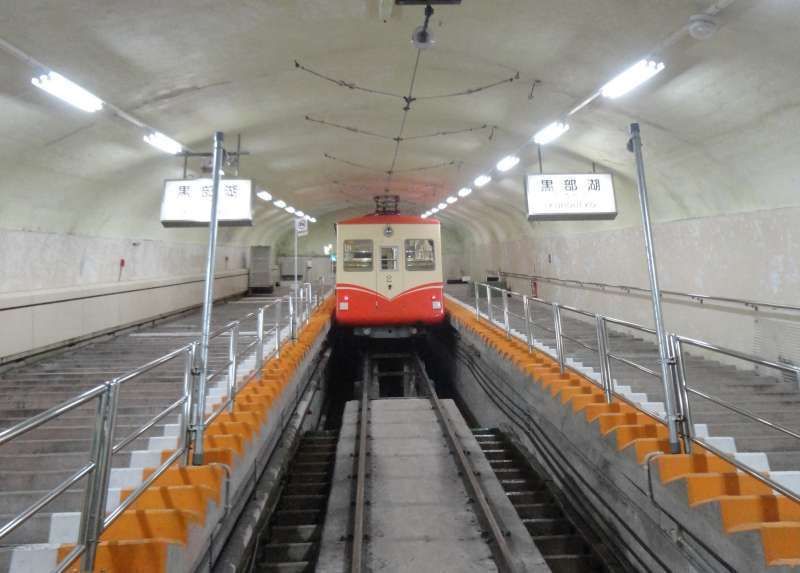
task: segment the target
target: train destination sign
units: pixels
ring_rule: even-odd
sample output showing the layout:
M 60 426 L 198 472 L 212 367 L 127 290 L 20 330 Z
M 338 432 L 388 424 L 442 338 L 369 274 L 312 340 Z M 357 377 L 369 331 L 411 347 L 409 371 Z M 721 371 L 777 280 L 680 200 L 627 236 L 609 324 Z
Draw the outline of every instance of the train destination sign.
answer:
M 210 221 L 212 193 L 212 181 L 209 177 L 186 180 L 165 180 L 161 209 L 161 222 L 164 227 L 188 227 L 207 226 Z M 218 225 L 223 226 L 252 226 L 252 180 L 242 179 L 221 179 L 218 200 Z
M 592 219 L 614 219 L 617 213 L 612 175 L 607 173 L 590 173 L 588 174 L 528 174 L 525 180 L 525 195 L 529 220 L 569 220 Z

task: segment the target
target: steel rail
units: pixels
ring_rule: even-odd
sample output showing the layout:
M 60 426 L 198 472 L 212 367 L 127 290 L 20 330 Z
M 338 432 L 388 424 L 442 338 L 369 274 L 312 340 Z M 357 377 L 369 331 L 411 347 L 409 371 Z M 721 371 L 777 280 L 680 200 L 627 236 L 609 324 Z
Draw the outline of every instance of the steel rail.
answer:
M 584 348 L 593 352 L 600 352 L 597 348 L 592 347 L 581 341 L 571 337 L 567 335 L 562 332 L 561 337 L 574 343 Z
M 623 357 L 614 354 L 610 352 L 606 352 L 608 357 L 639 370 L 642 372 L 650 375 L 657 378 L 661 378 L 661 374 L 657 373 L 657 372 L 639 364 Z
M 772 479 L 762 474 L 758 471 L 742 463 L 730 454 L 723 451 L 697 438 L 693 437 L 690 439 L 696 444 L 720 457 L 732 465 L 785 496 L 797 503 L 800 503 L 800 494 Z
M 362 390 L 359 424 L 357 473 L 352 549 L 351 573 L 362 573 L 363 567 L 365 517 L 367 438 L 369 409 L 368 405 L 369 397 L 369 381 L 365 375 L 362 384 Z
M 176 409 L 183 405 L 188 400 L 188 396 L 183 396 L 154 417 L 150 421 L 131 433 L 112 448 L 112 455 L 117 453 L 122 449 L 156 425 L 160 421 L 170 414 Z
M 145 480 L 136 488 L 131 493 L 115 510 L 103 519 L 103 530 L 107 529 L 124 511 L 134 503 L 142 493 L 176 461 L 184 454 L 184 451 L 179 449 L 174 452 Z
M 415 355 L 418 372 L 428 389 L 428 397 L 431 402 L 446 439 L 453 454 L 465 487 L 471 499 L 475 501 L 478 517 L 490 535 L 490 545 L 498 570 L 502 573 L 514 573 L 520 570 L 508 546 L 506 533 L 502 528 L 480 483 L 476 477 L 476 472 L 467 458 L 464 449 L 448 416 L 437 394 L 433 383 L 428 376 L 419 354 Z
M 11 533 L 27 521 L 40 510 L 47 505 L 81 479 L 96 468 L 96 463 L 88 463 L 63 482 L 51 490 L 41 498 L 20 513 L 13 519 L 5 524 L 0 530 L 0 540 Z
M 107 384 L 101 384 L 86 391 L 72 399 L 66 401 L 52 408 L 25 420 L 7 429 L 0 432 L 0 446 L 70 411 L 87 403 L 107 391 Z
M 635 292 L 645 295 L 650 295 L 650 289 L 627 285 L 570 279 L 563 279 L 555 277 L 498 271 L 497 276 L 504 277 L 530 280 L 563 286 L 573 286 L 581 288 L 594 288 L 603 290 L 611 288 L 619 290 L 626 294 Z M 668 296 L 679 297 L 702 302 L 707 301 L 719 302 L 729 304 L 738 304 L 754 310 L 765 308 L 795 312 L 800 312 L 800 307 L 781 303 L 773 303 L 733 297 L 726 297 L 661 289 L 662 296 Z
M 779 370 L 800 376 L 800 367 L 787 364 L 774 362 L 762 359 L 755 356 L 720 346 L 717 346 L 703 341 L 678 335 L 675 335 L 675 339 L 680 342 L 706 350 L 715 352 L 755 364 Z
M 761 417 L 750 411 L 736 406 L 727 402 L 704 393 L 688 386 L 686 390 L 691 393 L 702 398 L 732 411 L 745 417 L 769 427 L 797 439 L 800 439 L 800 434 L 790 429 Z

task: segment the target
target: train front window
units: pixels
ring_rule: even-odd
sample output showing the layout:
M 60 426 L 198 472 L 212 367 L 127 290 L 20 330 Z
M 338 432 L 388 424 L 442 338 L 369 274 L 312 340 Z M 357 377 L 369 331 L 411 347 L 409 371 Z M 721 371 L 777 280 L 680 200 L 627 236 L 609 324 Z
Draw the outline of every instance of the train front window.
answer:
M 411 271 L 430 271 L 435 269 L 435 260 L 434 241 L 431 239 L 407 239 L 405 242 L 405 250 L 406 270 Z
M 343 269 L 350 272 L 369 271 L 373 271 L 373 240 L 356 239 L 354 240 L 345 240 L 343 243 Z
M 398 247 L 392 246 L 381 246 L 381 271 L 398 271 Z

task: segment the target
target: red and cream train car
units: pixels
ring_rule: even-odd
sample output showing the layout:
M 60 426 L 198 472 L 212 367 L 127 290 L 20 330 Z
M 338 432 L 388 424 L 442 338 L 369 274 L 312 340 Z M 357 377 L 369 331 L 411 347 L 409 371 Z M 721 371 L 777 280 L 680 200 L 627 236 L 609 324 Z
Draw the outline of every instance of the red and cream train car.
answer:
M 439 323 L 444 319 L 443 279 L 440 223 L 436 220 L 397 214 L 372 214 L 343 221 L 337 224 L 336 321 L 340 325 L 369 328 L 431 325 Z

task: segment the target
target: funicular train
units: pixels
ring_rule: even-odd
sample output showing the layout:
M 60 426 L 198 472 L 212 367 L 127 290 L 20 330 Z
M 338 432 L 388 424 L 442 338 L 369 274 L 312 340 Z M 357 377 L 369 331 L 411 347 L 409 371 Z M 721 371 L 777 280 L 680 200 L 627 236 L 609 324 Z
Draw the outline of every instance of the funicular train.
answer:
M 336 321 L 339 325 L 355 328 L 357 334 L 376 336 L 403 336 L 416 333 L 422 326 L 439 324 L 444 318 L 443 273 L 442 267 L 441 228 L 438 220 L 398 214 L 395 199 L 394 208 L 376 198 L 378 206 L 375 213 L 342 221 L 337 224 Z

